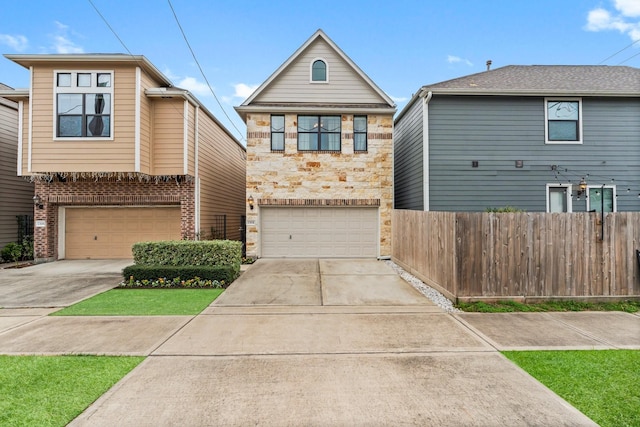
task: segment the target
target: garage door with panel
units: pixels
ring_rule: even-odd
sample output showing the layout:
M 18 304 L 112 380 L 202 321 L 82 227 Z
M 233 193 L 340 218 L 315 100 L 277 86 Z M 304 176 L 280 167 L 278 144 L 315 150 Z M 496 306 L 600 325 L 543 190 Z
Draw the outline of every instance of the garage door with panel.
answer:
M 118 208 L 114 207 L 99 207 L 95 208 L 65 208 L 65 233 L 64 237 L 65 259 L 121 259 L 132 258 L 131 247 L 135 242 L 161 240 L 173 240 L 181 238 L 181 215 L 179 207 L 155 207 L 151 208 L 141 207 Z
M 378 208 L 332 207 L 261 207 L 261 244 L 263 257 L 330 257 L 343 258 L 376 257 L 378 253 Z

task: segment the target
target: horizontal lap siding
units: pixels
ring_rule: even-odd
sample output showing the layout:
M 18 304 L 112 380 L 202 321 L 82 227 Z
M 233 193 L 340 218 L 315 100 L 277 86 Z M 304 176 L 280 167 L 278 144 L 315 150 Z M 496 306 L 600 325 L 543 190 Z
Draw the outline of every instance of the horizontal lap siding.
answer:
M 18 125 L 18 110 L 0 103 L 0 249 L 4 247 L 7 243 L 16 241 L 18 236 L 18 226 L 16 215 L 33 215 L 33 184 L 17 176 Z
M 309 46 L 277 79 L 261 93 L 254 103 L 270 103 L 291 102 L 314 103 L 345 103 L 349 104 L 364 103 L 364 104 L 385 102 L 352 68 L 345 63 L 325 41 L 318 39 Z M 318 83 L 310 84 L 310 65 L 315 58 L 323 58 L 328 65 L 328 83 Z
M 435 210 L 466 211 L 483 211 L 487 208 L 510 205 L 529 211 L 546 211 L 546 183 L 578 183 L 581 177 L 589 174 L 587 180 L 590 185 L 611 184 L 611 178 L 618 186 L 618 210 L 640 210 L 640 199 L 636 198 L 640 190 L 637 174 L 640 169 L 640 146 L 636 137 L 640 131 L 640 100 L 633 99 L 583 98 L 583 144 L 545 144 L 544 99 L 540 97 L 459 97 L 434 95 L 429 106 L 430 194 L 430 209 Z M 585 199 L 572 201 L 574 212 L 586 211 Z M 557 179 L 550 165 L 561 166 L 561 174 Z M 515 168 L 515 160 L 522 160 L 525 166 L 521 169 Z M 472 168 L 472 161 L 478 161 L 478 168 Z
M 246 152 L 227 133 L 201 110 L 198 118 L 199 138 L 198 144 L 199 148 L 200 206 L 200 229 L 204 235 L 210 234 L 210 229 L 216 225 L 215 215 L 226 215 L 227 227 L 227 238 L 233 240 L 241 240 L 240 228 L 245 226 L 240 221 L 245 212 Z
M 145 90 L 150 88 L 157 87 L 157 84 L 146 74 L 142 70 L 141 75 L 140 104 L 140 172 L 150 174 L 151 172 L 152 156 L 151 151 L 152 129 L 151 116 L 152 118 L 152 100 L 145 95 Z
M 135 74 L 133 67 L 111 66 L 99 63 L 71 67 L 67 64 L 44 66 L 34 69 L 32 93 L 34 100 L 32 109 L 33 113 L 32 124 L 32 172 L 128 172 L 134 170 Z M 55 101 L 54 90 L 54 70 L 114 70 L 114 86 L 112 119 L 114 124 L 113 140 L 99 140 L 83 139 L 54 141 L 54 105 Z
M 396 209 L 411 209 L 420 210 L 424 209 L 424 188 L 423 151 L 422 98 L 418 98 L 394 128 L 394 201 Z
M 153 126 L 153 175 L 182 175 L 184 171 L 183 161 L 184 157 L 184 100 L 180 99 L 156 99 L 154 103 Z

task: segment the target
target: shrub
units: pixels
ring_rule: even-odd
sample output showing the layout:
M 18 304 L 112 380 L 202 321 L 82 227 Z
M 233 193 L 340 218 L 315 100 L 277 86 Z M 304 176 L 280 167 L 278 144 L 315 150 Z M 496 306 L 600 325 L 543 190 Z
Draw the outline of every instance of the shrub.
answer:
M 22 246 L 19 244 L 14 242 L 10 242 L 3 248 L 0 254 L 3 260 L 8 261 L 12 261 L 17 263 L 20 259 L 22 255 Z
M 486 212 L 491 213 L 517 213 L 526 212 L 522 209 L 511 206 L 505 206 L 503 207 L 498 207 L 494 208 L 490 207 L 486 209 Z
M 170 288 L 174 289 L 176 288 L 193 289 L 198 288 L 221 289 L 225 286 L 225 283 L 215 280 L 204 279 L 197 277 L 185 280 L 180 278 L 169 279 L 163 278 L 135 280 L 132 275 L 128 280 L 125 280 L 118 285 L 119 288 Z
M 21 256 L 22 260 L 30 260 L 34 259 L 34 241 L 33 236 L 25 236 L 22 241 L 22 251 Z
M 123 277 L 125 281 L 134 280 L 134 281 L 163 279 L 168 280 L 180 279 L 181 280 L 189 280 L 197 277 L 206 280 L 216 281 L 229 284 L 237 277 L 234 268 L 227 266 L 158 266 L 140 265 L 139 264 L 128 266 L 123 269 Z

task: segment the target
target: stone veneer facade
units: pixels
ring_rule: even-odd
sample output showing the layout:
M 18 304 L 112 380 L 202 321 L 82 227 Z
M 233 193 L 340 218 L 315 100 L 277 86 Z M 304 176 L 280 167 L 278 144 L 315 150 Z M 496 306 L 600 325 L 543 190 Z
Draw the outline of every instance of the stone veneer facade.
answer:
M 247 117 L 247 198 L 254 197 L 254 209 L 247 208 L 247 257 L 260 257 L 260 206 L 379 206 L 379 256 L 389 256 L 391 252 L 391 216 L 393 205 L 393 116 L 389 114 L 367 115 L 367 152 L 354 152 L 353 137 L 353 114 L 342 114 L 341 152 L 297 152 L 297 114 L 285 114 L 285 151 L 271 151 L 270 114 L 249 113 Z
M 34 193 L 40 197 L 42 209 L 36 206 L 34 218 L 36 222 L 45 221 L 46 227 L 34 227 L 34 254 L 36 261 L 49 261 L 58 259 L 58 206 L 128 206 L 179 205 L 181 209 L 181 233 L 184 239 L 195 239 L 195 197 L 194 184 L 192 180 L 151 181 L 147 182 L 134 179 L 117 180 L 101 178 L 96 180 L 85 179 L 74 181 L 69 179 L 65 182 L 55 179 L 50 182 L 37 180 Z

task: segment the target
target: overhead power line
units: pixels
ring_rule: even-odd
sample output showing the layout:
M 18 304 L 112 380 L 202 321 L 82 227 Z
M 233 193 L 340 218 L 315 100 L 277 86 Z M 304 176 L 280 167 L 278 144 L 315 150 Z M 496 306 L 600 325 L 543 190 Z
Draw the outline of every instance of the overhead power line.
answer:
M 599 61 L 598 65 L 602 65 L 605 62 L 614 57 L 620 53 L 633 46 L 637 43 L 640 42 L 640 39 L 638 39 L 630 44 L 611 55 L 600 62 Z M 626 62 L 626 59 L 625 61 L 622 62 Z M 619 65 L 622 63 L 618 64 Z
M 184 39 L 197 66 L 209 89 L 220 108 L 228 120 L 240 136 L 241 140 L 245 141 L 244 135 L 238 128 L 227 113 L 221 102 L 219 100 L 207 78 L 195 54 L 181 25 L 177 15 L 170 0 L 167 0 L 175 19 L 178 26 Z

